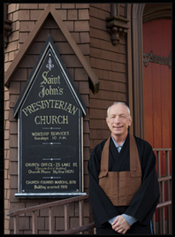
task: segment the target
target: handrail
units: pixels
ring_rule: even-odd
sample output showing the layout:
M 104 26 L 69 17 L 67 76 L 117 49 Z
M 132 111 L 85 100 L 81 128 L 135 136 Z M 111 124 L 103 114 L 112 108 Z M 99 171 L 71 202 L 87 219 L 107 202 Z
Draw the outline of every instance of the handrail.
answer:
M 158 178 L 158 182 L 160 182 L 170 180 L 172 179 L 172 176 L 170 174 L 169 176 L 165 176 L 160 178 Z
M 95 223 L 93 222 L 82 226 L 81 226 L 74 228 L 72 228 L 66 231 L 62 231 L 58 233 L 58 235 L 67 234 L 74 234 L 87 230 L 95 227 Z
M 156 209 L 158 209 L 163 207 L 168 206 L 172 204 L 172 201 L 170 200 L 168 201 L 166 201 L 162 203 L 158 203 Z
M 32 212 L 32 234 L 37 234 L 37 211 L 43 209 L 49 208 L 49 219 L 48 217 L 49 225 L 49 234 L 53 234 L 54 232 L 54 223 L 53 219 L 54 217 L 53 210 L 54 212 L 54 207 L 62 205 L 64 205 L 64 231 L 61 231 L 55 234 L 63 234 L 72 233 L 70 234 L 81 232 L 89 229 L 95 227 L 94 222 L 90 223 L 86 225 L 83 224 L 83 218 L 84 220 L 83 212 L 84 208 L 83 207 L 83 200 L 88 199 L 88 195 L 81 195 L 83 196 L 79 196 L 56 201 L 30 207 L 7 213 L 7 216 L 14 217 L 14 234 L 19 234 L 19 215 L 25 213 Z M 69 229 L 69 203 L 77 202 L 78 201 L 79 203 L 79 227 Z
M 47 203 L 34 206 L 26 208 L 20 209 L 16 211 L 10 212 L 7 213 L 7 216 L 15 216 L 25 213 L 39 210 L 47 208 L 49 208 L 57 206 L 66 204 L 71 203 L 77 201 L 83 200 L 88 198 L 88 195 L 81 195 L 83 196 L 79 196 L 65 199 Z
M 170 169 L 171 165 L 171 159 L 172 161 L 171 154 L 171 148 L 153 148 L 154 153 L 155 151 L 156 159 L 156 166 L 157 176 L 159 184 L 160 195 L 159 202 L 156 208 L 156 211 L 153 216 L 153 222 L 154 230 L 156 230 L 156 234 L 167 234 L 165 233 L 171 234 L 172 222 L 172 207 L 171 209 L 172 200 L 171 202 L 172 196 L 172 191 L 171 187 L 172 177 Z M 157 220 L 157 225 L 156 223 Z
M 171 151 L 171 148 L 153 148 L 153 151 Z

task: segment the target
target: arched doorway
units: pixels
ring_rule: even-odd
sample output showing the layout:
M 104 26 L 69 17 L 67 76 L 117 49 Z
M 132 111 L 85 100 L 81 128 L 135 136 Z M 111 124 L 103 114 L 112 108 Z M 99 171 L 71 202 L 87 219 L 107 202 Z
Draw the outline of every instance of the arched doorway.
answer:
M 160 203 L 171 200 L 171 151 L 166 151 L 171 148 L 171 8 L 171 4 L 132 4 L 132 42 L 133 58 L 132 62 L 133 66 L 133 100 L 134 134 L 148 141 L 152 145 L 153 149 L 159 148 L 159 152 L 155 151 L 157 159 L 156 165 L 157 168 L 161 194 L 160 199 Z M 171 233 L 171 204 L 165 208 L 159 209 L 159 212 L 155 219 L 158 223 L 159 229 L 157 233 Z M 167 159 L 167 154 L 169 154 L 169 159 Z M 161 161 L 159 165 L 158 159 Z
M 144 119 L 144 139 L 150 143 L 155 150 L 156 158 L 156 167 L 158 175 L 161 195 L 160 198 L 160 202 L 168 201 L 171 197 L 170 190 L 170 181 L 161 181 L 166 177 L 170 177 L 171 171 L 171 152 L 169 152 L 169 159 L 167 156 L 167 150 L 171 148 L 171 52 L 172 48 L 171 35 L 171 4 L 145 4 L 143 15 L 143 92 L 144 99 L 143 103 Z M 165 233 L 170 233 L 170 226 L 164 223 L 169 223 L 171 210 L 170 211 L 170 206 L 155 212 L 156 216 L 155 220 L 159 223 L 159 231 Z
M 163 7 L 165 8 L 169 4 L 164 4 L 165 6 L 162 6 L 163 4 L 159 4 L 160 6 L 153 8 L 149 8 L 151 4 L 146 4 L 145 6 L 146 10 L 144 10 L 143 15 L 143 69 L 144 101 L 144 138 L 151 144 L 153 148 L 171 148 L 171 52 L 172 48 L 171 41 L 171 19 L 168 15 L 164 16 L 163 12 Z M 153 9 L 159 9 L 159 12 L 156 18 L 156 10 Z M 161 7 L 162 7 L 162 15 L 160 12 Z M 150 16 L 148 18 L 148 12 Z
M 144 115 L 144 92 L 143 69 L 144 66 L 143 61 L 143 24 L 148 21 L 163 18 L 170 19 L 171 17 L 171 4 L 144 4 L 140 3 L 142 4 L 132 4 L 132 11 L 131 9 L 132 15 L 132 48 L 133 54 L 132 58 L 133 82 L 133 104 L 134 110 L 133 108 L 134 128 L 134 134 L 142 138 L 145 138 L 145 129 L 144 124 L 145 120 Z

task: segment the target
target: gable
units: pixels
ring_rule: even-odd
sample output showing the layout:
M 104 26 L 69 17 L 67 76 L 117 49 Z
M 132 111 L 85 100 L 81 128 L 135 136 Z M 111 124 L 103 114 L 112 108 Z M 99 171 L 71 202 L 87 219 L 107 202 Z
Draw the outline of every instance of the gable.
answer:
M 66 39 L 77 57 L 80 62 L 88 75 L 89 76 L 91 88 L 94 94 L 98 93 L 99 89 L 99 81 L 93 70 L 78 46 L 73 38 L 65 25 L 52 4 L 48 4 L 36 23 L 29 35 L 20 49 L 18 53 L 8 69 L 5 74 L 5 81 L 4 83 L 6 87 L 9 87 L 10 81 L 12 76 L 16 70 L 20 62 L 21 62 L 27 51 L 33 42 L 39 31 L 42 27 L 49 14 L 51 14 L 55 21 L 58 26 Z
M 84 103 L 71 77 L 60 56 L 52 40 L 50 35 L 49 35 L 41 52 L 23 89 L 18 99 L 14 108 L 14 116 L 15 118 L 21 106 L 28 98 L 29 94 L 33 93 L 33 97 L 39 96 L 38 98 L 44 99 L 51 95 L 59 101 L 64 92 L 69 99 L 69 103 L 75 99 L 77 105 L 82 111 L 86 116 L 86 108 Z

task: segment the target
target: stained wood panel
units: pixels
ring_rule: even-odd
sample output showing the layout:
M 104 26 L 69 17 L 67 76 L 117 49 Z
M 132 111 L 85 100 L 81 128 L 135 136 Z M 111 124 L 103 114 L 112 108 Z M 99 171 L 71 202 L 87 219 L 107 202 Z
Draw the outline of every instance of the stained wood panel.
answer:
M 151 62 L 148 62 L 148 66 L 143 65 L 144 91 L 144 119 L 145 139 L 151 144 L 153 148 L 171 148 L 171 71 L 170 66 Z M 171 50 L 171 19 L 160 19 L 158 20 L 151 21 L 143 24 L 143 53 L 151 54 L 150 53 L 152 49 L 154 55 L 162 57 L 169 57 Z M 166 156 L 165 152 L 161 152 L 161 176 L 165 176 L 167 167 L 166 166 Z M 164 193 L 165 197 L 165 201 L 167 200 L 166 189 L 166 184 Z M 171 174 L 171 162 L 169 168 Z M 158 217 L 156 212 L 156 221 Z M 165 212 L 165 216 L 167 216 L 167 212 Z M 170 155 L 171 158 L 171 152 Z
M 171 70 L 168 65 L 164 65 L 155 63 L 148 62 L 147 68 L 144 64 L 144 108 L 145 130 L 145 139 L 155 148 L 161 147 L 164 148 L 171 147 Z M 149 22 L 143 24 L 143 52 L 148 54 L 152 50 L 154 55 L 158 55 L 164 57 L 169 57 L 171 49 L 171 20 L 167 19 L 162 19 Z

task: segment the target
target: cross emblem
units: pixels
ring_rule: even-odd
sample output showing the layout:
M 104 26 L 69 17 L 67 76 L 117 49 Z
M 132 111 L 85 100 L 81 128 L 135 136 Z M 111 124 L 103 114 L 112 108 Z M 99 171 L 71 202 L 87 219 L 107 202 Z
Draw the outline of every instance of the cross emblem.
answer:
M 50 72 L 51 70 L 54 66 L 52 63 L 52 60 L 49 56 L 48 63 L 46 66 L 49 70 Z

